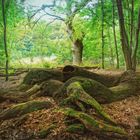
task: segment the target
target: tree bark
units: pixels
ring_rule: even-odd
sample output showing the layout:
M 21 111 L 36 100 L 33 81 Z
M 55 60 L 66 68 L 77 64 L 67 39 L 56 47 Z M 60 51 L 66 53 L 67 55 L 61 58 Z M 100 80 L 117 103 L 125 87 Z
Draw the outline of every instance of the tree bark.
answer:
M 51 79 L 56 80 L 63 81 L 63 77 L 62 72 L 61 70 L 52 70 L 54 69 L 50 70 L 40 69 L 35 69 L 37 70 L 32 70 L 29 72 L 28 73 L 25 77 L 23 81 L 23 84 L 30 85 L 38 84 L 43 82 L 44 81 L 50 80 Z
M 133 32 L 134 26 L 133 28 L 134 24 L 134 19 L 133 21 L 134 17 L 134 0 L 131 0 L 131 24 L 130 29 L 131 27 L 130 32 L 130 46 L 131 52 L 132 54 L 133 41 Z
M 110 51 L 110 59 L 111 57 L 110 61 L 110 65 L 114 67 L 114 56 L 112 44 L 110 33 L 109 28 L 108 29 L 108 38 Z
M 135 72 L 136 68 L 136 61 L 138 45 L 139 39 L 140 23 L 140 7 L 139 10 L 138 19 L 136 33 L 134 43 L 135 41 L 135 46 L 134 44 L 132 49 L 133 39 L 133 35 L 132 35 L 134 31 L 133 24 L 134 20 L 133 22 L 133 17 L 132 17 L 134 13 L 133 14 L 134 6 L 134 1 L 132 0 L 132 4 L 131 19 L 131 23 L 130 40 L 130 44 L 129 41 L 128 36 L 126 30 L 124 20 L 124 16 L 123 12 L 122 1 L 120 0 L 116 0 L 118 9 L 119 20 L 120 30 L 121 40 L 123 53 L 124 55 L 126 65 L 126 69 L 129 70 L 134 70 Z
M 5 12 L 6 14 L 5 5 L 5 0 L 2 0 L 2 10 L 3 24 L 4 27 L 3 32 L 4 33 L 3 40 L 4 44 L 5 56 L 6 61 L 5 62 L 5 67 L 6 77 L 6 81 L 8 81 L 8 64 L 9 66 L 8 62 L 9 64 L 8 56 L 7 43 L 7 25 L 6 20 L 6 16 Z
M 116 34 L 115 21 L 115 1 L 113 0 L 112 3 L 113 7 L 112 5 L 113 8 L 112 9 L 113 23 L 112 26 L 113 30 L 114 42 L 115 47 L 116 57 L 117 63 L 116 68 L 119 69 L 119 57 L 118 48 Z
M 83 40 L 77 39 L 76 39 L 73 44 L 72 52 L 73 54 L 73 64 L 76 65 L 80 65 L 82 62 L 83 48 L 84 47 L 82 41 Z
M 62 71 L 63 75 L 63 80 L 64 82 L 73 77 L 77 76 L 89 78 L 97 81 L 108 87 L 110 87 L 114 86 L 118 84 L 120 76 L 119 78 L 119 76 L 115 76 L 101 75 L 100 73 L 100 75 L 96 73 L 88 71 L 87 70 L 77 66 L 75 66 L 68 65 L 64 67 Z
M 33 100 L 35 101 L 31 101 L 23 103 L 22 103 L 15 105 L 14 105 L 11 107 L 5 110 L 0 113 L 0 120 L 4 120 L 16 117 L 18 117 L 25 114 L 35 111 L 43 109 L 47 108 L 46 109 L 53 107 L 53 104 L 49 101 L 44 101 L 46 100 L 42 101 L 37 101 Z
M 98 121 L 89 115 L 85 113 L 78 111 L 75 110 L 71 108 L 61 108 L 63 109 L 59 109 L 58 112 L 60 112 L 69 117 L 75 118 L 81 122 L 85 127 L 86 129 L 91 131 L 92 132 L 97 134 L 95 135 L 105 135 L 105 133 L 112 133 L 110 132 L 114 133 L 119 134 L 122 136 L 126 137 L 127 135 L 127 134 L 124 129 L 123 129 L 119 127 L 115 126 L 99 121 Z
M 135 39 L 136 40 L 134 50 L 132 56 L 132 66 L 135 71 L 136 69 L 136 61 L 137 55 L 136 57 L 137 53 L 139 41 L 139 37 L 140 27 L 140 9 L 139 7 L 138 21 L 136 32 Z
M 102 18 L 102 26 L 101 24 L 102 28 L 102 35 L 101 33 L 102 41 L 102 68 L 104 69 L 105 68 L 104 59 L 104 2 L 105 1 L 101 0 L 101 4 Z
M 73 45 L 72 50 L 73 63 L 74 65 L 78 65 L 78 66 L 82 63 L 83 51 L 84 46 L 82 40 L 83 42 L 83 37 L 80 39 L 74 39 L 73 36 L 73 31 L 74 33 L 73 29 L 71 21 L 72 22 L 71 20 L 70 23 L 67 24 L 68 31 L 69 37 L 72 42 L 72 47 Z
M 121 38 L 122 48 L 123 52 L 126 65 L 126 69 L 128 70 L 132 70 L 132 63 L 130 50 L 128 40 L 128 38 L 125 26 L 124 19 L 123 9 L 122 5 L 122 1 L 120 0 L 116 0 L 117 4 L 119 19 L 120 33 Z

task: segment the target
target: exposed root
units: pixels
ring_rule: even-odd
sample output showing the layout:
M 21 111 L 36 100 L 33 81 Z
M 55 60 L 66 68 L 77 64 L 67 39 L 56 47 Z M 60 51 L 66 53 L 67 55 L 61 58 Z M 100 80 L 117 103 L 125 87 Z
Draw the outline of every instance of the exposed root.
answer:
M 33 100 L 35 101 L 31 101 L 15 105 L 8 109 L 7 109 L 0 113 L 0 119 L 3 120 L 9 119 L 11 118 L 18 117 L 25 114 L 35 111 L 40 110 L 46 108 L 50 108 L 54 105 L 49 101 L 37 101 Z
M 74 110 L 70 108 L 63 108 L 57 111 L 64 113 L 64 115 L 71 117 L 73 117 L 77 119 L 84 125 L 86 129 L 91 131 L 95 133 L 97 132 L 99 133 L 103 133 L 103 134 L 107 132 L 111 132 L 119 134 L 125 136 L 127 136 L 127 134 L 124 129 L 123 129 L 119 127 L 104 123 L 105 122 L 98 121 L 93 118 L 89 115 L 85 113 Z

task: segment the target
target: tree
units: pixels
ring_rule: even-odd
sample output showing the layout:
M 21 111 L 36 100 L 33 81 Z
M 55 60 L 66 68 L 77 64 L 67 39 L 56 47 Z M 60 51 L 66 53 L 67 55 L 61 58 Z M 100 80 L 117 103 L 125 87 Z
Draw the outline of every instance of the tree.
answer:
M 134 34 L 133 29 L 133 19 L 131 16 L 131 25 L 132 23 L 131 29 L 131 33 L 127 32 L 125 25 L 123 9 L 122 1 L 120 0 L 116 0 L 117 4 L 119 20 L 120 31 L 122 47 L 124 57 L 126 66 L 127 71 L 128 70 L 136 70 L 136 57 L 138 46 L 139 39 L 140 23 L 140 8 L 139 6 L 138 18 L 136 30 L 136 34 Z M 132 0 L 132 17 L 133 15 L 133 10 L 134 6 L 133 6 L 134 4 Z M 132 44 L 132 36 L 134 36 L 134 42 L 132 46 Z M 131 37 L 130 41 L 131 43 L 129 43 L 129 36 Z
M 102 18 L 101 22 L 102 20 L 102 26 L 101 24 L 102 28 L 102 36 L 101 34 L 102 42 L 102 66 L 103 70 L 105 66 L 104 65 L 104 2 L 105 1 L 101 0 L 101 4 Z
M 6 81 L 8 81 L 8 64 L 9 60 L 8 62 L 8 56 L 7 43 L 7 29 L 6 16 L 5 4 L 5 0 L 0 1 L 2 2 L 2 10 L 3 24 L 3 38 L 5 53 L 5 55 L 6 59 L 5 57 L 6 61 L 5 63 L 6 77 Z
M 116 68 L 119 68 L 119 59 L 118 48 L 116 34 L 116 30 L 115 23 L 116 25 L 115 20 L 115 2 L 116 1 L 112 0 L 112 18 L 113 18 L 112 22 L 112 26 L 114 39 L 115 50 L 116 54 L 117 64 Z
M 75 31 L 73 25 L 73 20 L 76 14 L 86 6 L 90 0 L 84 0 L 78 1 L 80 2 L 66 0 L 64 1 L 66 5 L 65 7 L 61 6 L 61 2 L 60 2 L 58 6 L 55 0 L 54 1 L 52 5 L 42 5 L 42 7 L 32 14 L 29 18 L 30 21 L 36 14 L 42 10 L 44 11 L 46 15 L 50 16 L 57 20 L 59 20 L 65 23 L 67 27 L 67 32 L 70 39 L 72 43 L 72 50 L 73 64 L 78 65 L 80 65 L 82 62 L 83 49 L 84 47 L 83 42 L 84 34 L 80 37 L 82 38 L 75 38 L 74 35 Z M 45 10 L 47 8 L 54 8 L 55 10 L 53 11 L 54 13 L 53 15 Z M 58 15 L 56 15 L 56 11 L 60 13 L 60 17 L 58 13 Z M 61 14 L 64 14 L 64 17 L 61 17 Z M 38 21 L 42 18 L 38 18 L 40 19 L 36 21 Z M 57 8 L 59 10 L 56 10 Z
M 73 44 L 72 48 L 73 62 L 74 65 L 80 65 L 82 63 L 83 51 L 84 46 L 83 43 L 84 34 L 80 37 L 82 38 L 74 38 L 74 32 L 75 32 L 72 24 L 73 22 L 73 20 L 75 16 L 77 13 L 78 12 L 87 5 L 87 3 L 91 0 L 85 0 L 77 4 L 75 4 L 75 8 L 76 7 L 74 11 L 72 10 L 73 8 L 73 3 L 71 1 L 67 0 L 66 0 L 67 8 L 67 16 L 66 20 L 67 19 L 65 23 L 66 23 L 68 30 L 69 35 L 71 40 Z

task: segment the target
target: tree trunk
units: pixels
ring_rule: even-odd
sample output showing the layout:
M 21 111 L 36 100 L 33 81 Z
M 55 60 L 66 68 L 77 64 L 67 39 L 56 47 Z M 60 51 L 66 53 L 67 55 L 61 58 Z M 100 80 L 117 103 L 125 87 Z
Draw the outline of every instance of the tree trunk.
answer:
M 57 70 L 51 69 L 52 70 L 40 69 L 34 69 L 36 70 L 32 70 L 29 72 L 28 73 L 25 77 L 23 81 L 23 84 L 30 85 L 38 84 L 43 82 L 44 81 L 50 80 L 51 79 L 56 80 L 63 81 L 62 71 L 61 70 Z
M 135 38 L 133 40 L 134 27 L 133 29 L 134 22 L 133 24 L 134 20 L 133 18 L 134 10 L 134 1 L 132 0 L 132 4 L 131 17 L 131 23 L 130 40 L 130 45 L 129 42 L 126 30 L 124 21 L 124 17 L 122 5 L 122 1 L 120 0 L 116 0 L 118 9 L 119 18 L 120 32 L 121 38 L 122 48 L 125 60 L 126 65 L 126 69 L 129 70 L 134 70 L 135 72 L 136 68 L 136 58 L 139 40 L 140 23 L 140 9 L 139 7 L 138 17 L 137 28 L 135 32 L 136 32 Z M 134 44 L 132 49 L 132 47 L 133 42 L 135 43 L 135 46 Z
M 4 32 L 3 30 L 4 35 L 3 39 L 5 52 L 5 58 L 6 56 L 5 60 L 6 58 L 5 67 L 6 77 L 6 81 L 8 81 L 8 65 L 9 61 L 8 60 L 8 56 L 7 43 L 7 30 L 6 17 L 5 12 L 6 14 L 5 5 L 5 0 L 2 0 L 2 14 L 3 20 Z
M 139 37 L 140 27 L 140 9 L 139 7 L 138 21 L 138 23 L 136 31 L 136 34 L 135 41 L 136 39 L 134 51 L 132 55 L 132 66 L 135 71 L 136 69 L 136 59 L 137 55 L 136 57 L 137 53 L 139 41 Z
M 109 29 L 108 27 L 108 39 L 109 43 L 110 47 L 109 45 L 110 51 L 110 59 L 111 57 L 110 61 L 110 65 L 114 67 L 114 57 L 112 43 Z
M 133 69 L 132 67 L 131 52 L 130 50 L 128 38 L 125 26 L 124 19 L 123 9 L 122 5 L 122 1 L 120 0 L 116 0 L 117 4 L 119 19 L 120 32 L 122 47 L 123 52 L 125 61 L 126 67 L 127 70 L 131 70 Z
M 131 11 L 131 24 L 130 29 L 131 27 L 130 32 L 130 46 L 131 52 L 132 54 L 133 41 L 133 35 L 134 23 L 134 19 L 133 21 L 134 17 L 134 0 L 131 0 L 131 8 L 132 6 Z
M 67 27 L 68 31 L 67 31 L 69 35 L 69 37 L 72 42 L 72 52 L 73 64 L 76 65 L 80 65 L 82 63 L 82 59 L 83 51 L 84 46 L 82 40 L 83 42 L 83 37 L 80 39 L 74 39 L 73 36 L 73 31 L 74 33 L 73 29 L 72 24 L 71 22 L 67 24 Z
M 115 47 L 116 57 L 117 63 L 116 68 L 119 69 L 119 57 L 118 48 L 116 34 L 115 21 L 115 1 L 114 0 L 112 1 L 113 7 L 112 12 L 113 16 L 112 14 L 113 18 L 113 22 L 112 26 L 113 30 L 114 42 Z
M 103 122 L 99 120 L 97 121 L 96 119 L 89 115 L 85 113 L 78 111 L 75 110 L 71 108 L 61 108 L 63 109 L 59 109 L 58 112 L 62 112 L 65 115 L 72 118 L 76 118 L 78 120 L 84 125 L 86 129 L 94 133 L 96 133 L 96 135 L 105 135 L 107 133 L 112 133 L 110 132 L 114 133 L 119 134 L 122 136 L 127 137 L 127 134 L 124 129 L 120 128 L 121 127 L 111 125 L 105 122 Z
M 42 101 L 32 100 L 34 101 L 30 101 L 28 102 L 22 103 L 15 105 L 14 105 L 0 113 L 0 120 L 10 119 L 11 118 L 18 117 L 25 114 L 35 111 L 43 109 L 47 108 L 46 109 L 50 108 L 54 106 L 50 101 Z
M 73 56 L 73 64 L 76 65 L 80 65 L 82 62 L 83 46 L 82 40 L 76 39 L 74 42 L 72 50 Z
M 108 87 L 110 87 L 114 86 L 118 84 L 119 80 L 120 77 L 118 76 L 113 76 L 109 75 L 111 76 L 105 75 L 101 75 L 100 73 L 100 75 L 96 73 L 88 71 L 85 69 L 75 66 L 68 65 L 64 67 L 62 72 L 63 74 L 63 80 L 64 82 L 73 77 L 77 76 L 89 78 L 97 81 Z
M 102 26 L 101 24 L 102 28 L 102 68 L 104 69 L 105 66 L 104 61 L 104 4 L 103 0 L 101 0 L 101 4 L 102 18 Z

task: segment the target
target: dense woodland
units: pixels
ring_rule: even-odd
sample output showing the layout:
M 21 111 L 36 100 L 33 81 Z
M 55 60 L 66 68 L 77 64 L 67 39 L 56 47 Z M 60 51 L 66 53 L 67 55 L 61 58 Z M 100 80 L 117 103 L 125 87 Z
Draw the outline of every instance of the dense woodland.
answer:
M 140 139 L 140 45 L 140 0 L 39 0 L 0 0 L 0 140 L 38 140 L 42 139 L 47 140 L 115 140 L 136 140 Z

